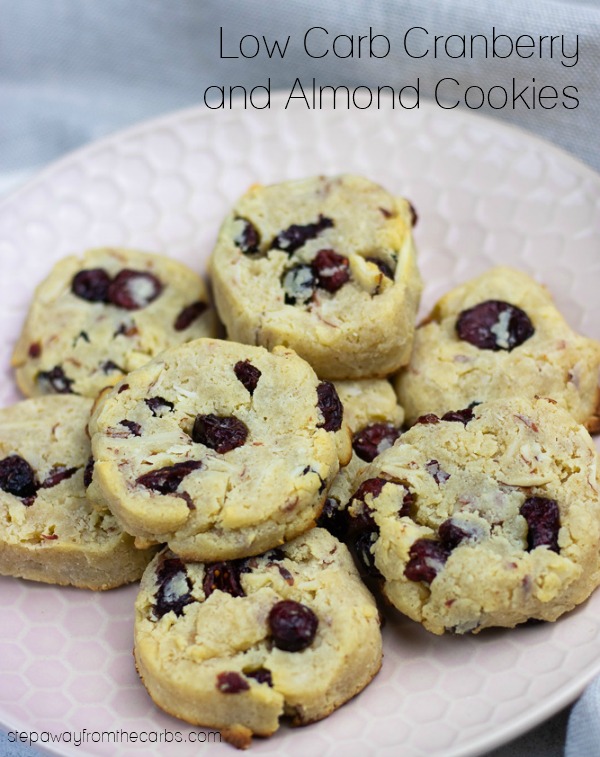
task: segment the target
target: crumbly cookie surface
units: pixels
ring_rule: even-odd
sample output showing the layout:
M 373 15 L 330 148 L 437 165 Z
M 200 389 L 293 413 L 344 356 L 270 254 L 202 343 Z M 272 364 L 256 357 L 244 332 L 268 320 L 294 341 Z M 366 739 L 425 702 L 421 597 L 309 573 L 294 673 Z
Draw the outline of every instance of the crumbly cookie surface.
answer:
M 203 280 L 185 265 L 162 256 L 126 249 L 104 248 L 86 251 L 81 258 L 73 256 L 61 260 L 37 288 L 21 335 L 16 345 L 12 360 L 18 386 L 27 397 L 51 393 L 72 394 L 94 397 L 106 386 L 115 384 L 124 374 L 142 365 L 168 347 L 200 337 L 216 335 L 217 321 Z
M 277 347 L 272 354 L 262 348 L 203 338 L 168 351 L 130 375 L 100 398 L 90 421 L 94 462 L 93 482 L 89 492 L 104 499 L 128 532 L 152 542 L 166 542 L 183 558 L 205 560 L 229 559 L 264 552 L 312 527 L 340 465 L 350 459 L 350 434 L 343 421 L 343 409 L 332 384 L 319 381 L 311 367 L 291 350 Z
M 86 468 L 91 452 L 86 430 L 92 400 L 80 397 L 47 396 L 24 401 L 0 410 L 0 573 L 37 581 L 95 589 L 107 589 L 138 580 L 152 555 L 152 551 L 135 549 L 132 537 L 124 533 L 111 513 L 93 508 L 86 498 Z
M 409 358 L 421 288 L 412 238 L 412 216 L 409 202 L 394 197 L 374 183 L 357 176 L 344 175 L 336 177 L 319 177 L 269 186 L 254 186 L 240 199 L 224 221 L 210 264 L 217 308 L 231 339 L 272 348 L 275 344 L 289 346 L 308 361 L 322 378 L 337 379 L 386 376 L 405 364 Z
M 395 446 L 384 452 L 361 474 L 350 507 L 355 546 L 367 568 L 383 577 L 383 591 L 394 606 L 435 633 L 477 631 L 489 626 L 512 627 L 529 619 L 552 621 L 585 600 L 600 582 L 600 511 L 598 461 L 595 447 L 587 431 L 552 400 L 515 398 L 484 403 L 448 422 L 429 415 L 404 434 Z
M 365 687 L 379 670 L 382 653 L 378 612 L 374 600 L 362 584 L 346 547 L 322 529 L 314 529 L 266 555 L 242 560 L 208 564 L 184 562 L 167 551 L 159 555 L 146 570 L 136 603 L 135 632 L 135 659 L 140 676 L 154 701 L 167 712 L 194 724 L 222 729 L 223 737 L 240 747 L 247 747 L 253 734 L 268 736 L 278 728 L 280 716 L 288 715 L 295 726 L 322 719 Z
M 395 384 L 400 402 L 406 410 L 407 421 L 410 425 L 421 415 L 432 412 L 441 415 L 447 411 L 463 408 L 470 404 L 519 394 L 531 397 L 538 395 L 553 398 L 591 431 L 600 430 L 598 414 L 598 373 L 600 366 L 600 344 L 573 331 L 556 308 L 545 288 L 523 272 L 499 266 L 453 290 L 439 301 L 423 325 L 417 328 L 410 364 L 398 375 Z

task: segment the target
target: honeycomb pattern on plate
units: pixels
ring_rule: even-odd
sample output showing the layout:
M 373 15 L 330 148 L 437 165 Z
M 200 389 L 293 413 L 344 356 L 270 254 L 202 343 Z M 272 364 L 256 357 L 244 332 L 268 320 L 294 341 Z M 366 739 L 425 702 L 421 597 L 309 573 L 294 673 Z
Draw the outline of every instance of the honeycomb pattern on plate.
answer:
M 8 361 L 34 287 L 60 257 L 91 247 L 114 244 L 167 253 L 202 272 L 221 221 L 230 204 L 254 181 L 268 183 L 312 174 L 350 172 L 362 174 L 411 199 L 421 216 L 415 233 L 425 285 L 422 314 L 449 288 L 499 263 L 520 267 L 547 284 L 572 327 L 600 339 L 600 302 L 594 289 L 600 275 L 600 178 L 565 154 L 520 132 L 472 115 L 426 106 L 399 114 L 364 112 L 283 110 L 283 104 L 273 102 L 271 111 L 208 112 L 194 109 L 140 126 L 79 151 L 50 168 L 0 206 L 0 322 L 5 339 L 0 345 L 0 405 L 17 400 Z M 412 622 L 391 614 L 384 632 L 384 669 L 366 691 L 324 721 L 301 730 L 281 729 L 273 739 L 253 743 L 253 755 L 321 753 L 333 757 L 367 753 L 417 755 L 465 756 L 485 752 L 545 718 L 573 699 L 599 670 L 600 593 L 554 625 L 525 626 L 512 631 L 487 631 L 475 638 L 434 637 Z M 64 730 L 190 731 L 188 726 L 155 709 L 138 680 L 131 655 L 134 586 L 100 595 L 1 578 L 0 589 L 4 610 L 0 615 L 0 721 L 6 728 Z M 136 746 L 88 743 L 85 747 L 52 747 L 57 754 L 130 755 Z M 198 744 L 182 743 L 172 750 L 179 757 L 197 754 Z M 163 755 L 165 746 L 144 745 L 144 755 Z M 210 754 L 232 754 L 230 746 L 210 744 Z

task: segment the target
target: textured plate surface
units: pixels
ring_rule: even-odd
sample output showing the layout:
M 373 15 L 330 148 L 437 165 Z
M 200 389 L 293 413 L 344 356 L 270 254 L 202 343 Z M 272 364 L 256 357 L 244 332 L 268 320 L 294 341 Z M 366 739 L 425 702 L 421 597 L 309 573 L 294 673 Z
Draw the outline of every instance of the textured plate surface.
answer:
M 321 173 L 358 172 L 411 199 L 420 214 L 416 233 L 425 285 L 423 312 L 448 288 L 501 262 L 523 268 L 548 286 L 572 326 L 600 340 L 600 178 L 562 152 L 527 135 L 473 115 L 429 107 L 395 113 L 286 110 L 280 101 L 269 111 L 187 111 L 140 126 L 86 148 L 50 167 L 0 206 L 0 322 L 4 338 L 0 344 L 0 405 L 18 400 L 9 365 L 10 354 L 34 288 L 58 258 L 94 245 L 127 245 L 171 255 L 203 271 L 220 222 L 232 201 L 250 185 Z M 416 624 L 392 614 L 385 628 L 385 661 L 381 673 L 363 694 L 322 722 L 296 731 L 284 726 L 273 739 L 253 742 L 252 754 L 314 754 L 350 757 L 364 753 L 455 756 L 480 754 L 528 729 L 576 697 L 600 668 L 600 595 L 599 591 L 586 604 L 554 624 L 528 626 L 509 631 L 488 631 L 474 637 L 433 637 Z M 47 731 L 84 740 L 82 747 L 67 743 L 44 745 L 54 753 L 69 755 L 171 754 L 186 757 L 203 748 L 188 740 L 191 727 L 156 710 L 137 678 L 131 656 L 134 587 L 99 595 L 0 577 L 0 722 L 8 729 Z M 100 731 L 121 731 L 110 743 L 95 743 Z M 166 745 L 164 731 L 180 732 L 183 742 Z M 231 747 L 210 743 L 210 754 L 232 754 Z M 149 733 L 142 745 L 126 739 L 127 734 Z

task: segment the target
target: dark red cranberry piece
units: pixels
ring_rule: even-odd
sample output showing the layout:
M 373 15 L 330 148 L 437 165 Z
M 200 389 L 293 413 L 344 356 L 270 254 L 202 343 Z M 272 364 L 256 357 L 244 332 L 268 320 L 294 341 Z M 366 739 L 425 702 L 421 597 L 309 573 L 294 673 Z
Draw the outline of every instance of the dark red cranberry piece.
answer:
M 503 350 L 509 351 L 522 344 L 534 334 L 534 328 L 527 314 L 519 308 L 504 301 L 488 300 L 461 312 L 456 323 L 456 329 L 458 337 L 480 349 L 496 351 Z
M 409 200 L 408 204 L 409 206 L 409 210 L 411 218 L 411 223 L 413 228 L 417 225 L 419 216 L 415 208 L 411 202 Z
M 244 361 L 238 361 L 234 367 L 234 372 L 237 378 L 252 396 L 254 393 L 261 375 L 261 371 L 253 365 L 252 365 L 248 359 Z
M 348 258 L 337 253 L 331 249 L 321 249 L 312 261 L 311 267 L 316 280 L 317 286 L 331 293 L 334 293 L 350 280 L 349 262 Z
M 340 540 L 344 540 L 349 530 L 349 516 L 346 509 L 341 507 L 339 502 L 334 498 L 329 497 L 326 501 L 322 511 L 317 521 L 318 526 L 325 529 L 334 536 Z
M 416 502 L 416 497 L 415 493 L 410 491 L 402 484 L 401 485 L 407 490 L 403 497 L 402 503 L 398 513 L 399 517 L 413 517 L 414 506 Z
M 318 619 L 314 612 L 307 606 L 292 600 L 283 600 L 273 606 L 268 617 L 268 623 L 274 644 L 277 648 L 285 651 L 294 652 L 300 651 L 308 647 L 313 642 L 318 626 Z
M 141 425 L 136 422 L 126 419 L 119 422 L 119 426 L 120 425 L 126 428 L 130 431 L 132 435 L 137 437 L 141 436 Z
M 394 274 L 392 270 L 386 262 L 381 259 L 372 257 L 368 257 L 366 260 L 376 265 L 379 269 L 383 275 L 390 279 L 394 280 Z
M 317 425 L 318 428 L 323 428 L 327 431 L 337 431 L 341 429 L 343 416 L 343 406 L 340 400 L 334 385 L 330 382 L 326 381 L 321 381 L 317 388 L 317 404 L 324 418 L 324 422 Z
M 29 357 L 33 359 L 39 358 L 42 352 L 42 348 L 40 342 L 35 342 L 30 345 L 28 352 Z
M 265 556 L 267 557 L 269 561 L 273 562 L 274 561 L 281 561 L 287 557 L 286 553 L 280 548 L 276 547 L 268 552 Z
M 404 574 L 409 580 L 416 581 L 422 581 L 426 583 L 431 583 L 446 562 L 448 558 L 450 550 L 440 542 L 435 540 L 422 538 L 415 541 L 410 548 L 409 553 L 409 560 L 405 568 Z
M 279 249 L 284 251 L 291 255 L 310 240 L 314 239 L 323 231 L 334 226 L 333 220 L 319 215 L 317 222 L 304 225 L 292 225 L 277 235 L 271 245 L 271 249 Z
M 282 281 L 282 286 L 284 290 L 284 303 L 290 305 L 305 304 L 311 300 L 314 294 L 316 284 L 316 280 L 311 265 L 299 264 L 289 269 L 283 274 Z
M 354 451 L 359 458 L 367 462 L 371 462 L 376 456 L 386 449 L 392 446 L 401 433 L 399 429 L 392 424 L 386 423 L 375 423 L 367 426 L 359 431 L 354 435 L 352 444 Z
M 109 360 L 100 364 L 100 367 L 104 374 L 108 374 L 112 372 L 119 372 L 123 374 L 127 372 L 121 367 L 111 360 Z
M 137 484 L 154 491 L 157 491 L 162 494 L 169 494 L 175 492 L 184 478 L 192 472 L 202 467 L 202 461 L 185 461 L 153 471 L 144 474 L 137 479 Z
M 95 462 L 92 456 L 90 456 L 86 464 L 84 471 L 84 475 L 83 479 L 85 488 L 87 488 L 92 483 L 94 466 Z
M 353 550 L 360 567 L 360 571 L 363 576 L 369 576 L 375 578 L 381 578 L 382 576 L 375 563 L 375 558 L 372 551 L 372 547 L 379 537 L 379 533 L 377 529 L 371 529 L 360 532 L 353 541 Z
M 528 551 L 540 546 L 546 546 L 554 552 L 559 552 L 558 537 L 560 526 L 560 518 L 558 505 L 555 500 L 541 497 L 531 497 L 524 502 L 520 509 L 520 513 L 528 523 Z
M 140 332 L 137 327 L 134 323 L 128 324 L 122 322 L 114 333 L 112 337 L 120 336 L 131 337 L 136 335 Z
M 35 497 L 37 489 L 37 485 L 34 472 L 28 462 L 18 455 L 11 455 L 0 461 L 0 488 L 4 491 L 18 497 L 24 498 Z
M 259 668 L 256 670 L 244 674 L 249 678 L 256 680 L 260 684 L 265 684 L 265 683 L 271 687 L 273 686 L 271 670 L 264 668 Z
M 248 428 L 243 422 L 234 416 L 218 416 L 210 413 L 209 415 L 197 415 L 194 424 L 192 432 L 192 438 L 194 442 L 202 444 L 223 454 L 243 445 L 246 441 L 248 434 Z
M 147 272 L 124 269 L 112 280 L 108 290 L 108 300 L 115 306 L 128 310 L 136 310 L 146 307 L 160 295 L 163 289 L 163 285 L 157 277 Z
M 181 312 L 178 315 L 174 323 L 174 330 L 179 331 L 185 330 L 206 311 L 207 307 L 208 307 L 206 303 L 201 301 L 197 301 L 183 308 Z
M 55 393 L 64 394 L 74 393 L 71 387 L 75 381 L 67 377 L 61 366 L 56 366 L 49 371 L 40 371 L 37 375 L 38 382 L 47 383 Z
M 432 413 L 428 413 L 418 417 L 415 422 L 415 425 L 420 424 L 429 425 L 439 423 L 440 420 L 438 416 Z
M 55 486 L 61 482 L 70 478 L 77 472 L 78 468 L 74 467 L 68 468 L 62 465 L 56 465 L 44 480 L 41 485 L 42 488 L 50 488 Z
M 164 411 L 166 410 L 170 412 L 174 410 L 174 403 L 171 402 L 159 396 L 158 396 L 145 399 L 145 403 L 151 411 L 154 417 L 161 417 Z
M 438 536 L 444 547 L 449 551 L 453 550 L 456 547 L 464 540 L 469 538 L 473 535 L 459 526 L 450 518 L 443 522 L 438 529 Z
M 379 496 L 384 486 L 388 483 L 390 483 L 389 480 L 381 477 L 374 477 L 376 478 L 367 479 L 361 484 L 352 497 L 353 500 L 359 500 L 364 501 L 367 494 L 371 494 L 374 499 Z
M 234 597 L 244 597 L 245 593 L 241 585 L 240 578 L 244 561 L 234 560 L 236 561 L 224 561 L 213 563 L 206 565 L 205 575 L 203 581 L 203 589 L 207 599 L 216 589 L 227 593 Z
M 131 386 L 127 383 L 125 383 L 120 386 L 117 392 L 117 394 L 119 394 L 123 392 L 128 390 L 130 387 Z
M 260 242 L 260 236 L 258 231 L 254 225 L 248 220 L 244 218 L 238 218 L 235 220 L 242 222 L 243 225 L 241 230 L 234 240 L 234 244 L 238 247 L 243 254 L 250 255 L 259 252 Z
M 182 615 L 184 607 L 194 601 L 191 592 L 192 587 L 188 577 L 185 565 L 179 558 L 169 558 L 162 561 L 159 566 L 157 572 L 158 589 L 154 609 L 155 616 L 159 619 L 167 613 L 172 611 L 178 616 Z
M 437 460 L 431 460 L 426 463 L 425 467 L 427 471 L 434 479 L 438 485 L 445 483 L 449 479 L 450 475 L 441 469 Z
M 216 687 L 221 693 L 228 694 L 237 694 L 250 689 L 250 686 L 247 680 L 239 673 L 231 671 L 217 674 L 217 682 Z
M 441 421 L 458 422 L 462 422 L 466 426 L 468 422 L 474 418 L 473 409 L 473 405 L 468 407 L 460 410 L 452 411 L 447 412 L 441 416 Z
M 111 282 L 111 278 L 105 270 L 100 268 L 83 270 L 76 274 L 72 281 L 71 290 L 73 294 L 82 299 L 91 302 L 108 302 L 108 293 Z

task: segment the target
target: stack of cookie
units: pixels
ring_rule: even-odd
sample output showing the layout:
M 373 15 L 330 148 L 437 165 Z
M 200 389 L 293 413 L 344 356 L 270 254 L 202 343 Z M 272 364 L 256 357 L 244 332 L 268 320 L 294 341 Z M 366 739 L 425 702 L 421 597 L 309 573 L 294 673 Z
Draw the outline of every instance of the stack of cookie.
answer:
M 14 356 L 18 384 L 27 396 L 45 395 L 0 412 L 0 504 L 5 512 L 0 549 L 0 573 L 103 589 L 142 577 L 135 618 L 135 660 L 142 680 L 158 706 L 192 723 L 217 728 L 236 746 L 247 747 L 253 734 L 271 735 L 284 715 L 298 725 L 323 718 L 367 685 L 381 667 L 382 645 L 377 606 L 358 573 L 403 613 L 437 634 L 475 632 L 489 626 L 511 627 L 532 618 L 552 621 L 587 598 L 600 582 L 600 485 L 595 448 L 586 428 L 597 431 L 599 344 L 573 333 L 541 287 L 526 275 L 500 267 L 446 295 L 418 329 L 415 322 L 422 287 L 412 236 L 416 216 L 410 204 L 361 177 L 340 175 L 251 188 L 226 217 L 210 262 L 216 309 L 228 336 L 217 340 L 217 320 L 200 277 L 171 260 L 129 251 L 97 250 L 62 262 L 39 288 Z

